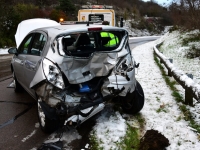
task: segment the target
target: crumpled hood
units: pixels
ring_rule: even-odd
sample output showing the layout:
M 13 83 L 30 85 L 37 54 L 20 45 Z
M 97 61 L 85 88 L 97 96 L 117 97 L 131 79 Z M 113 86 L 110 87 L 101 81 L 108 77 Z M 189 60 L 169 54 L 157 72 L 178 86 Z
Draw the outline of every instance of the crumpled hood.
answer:
M 27 34 L 35 29 L 45 27 L 56 26 L 60 25 L 59 23 L 53 20 L 48 19 L 36 18 L 35 19 L 31 19 L 25 20 L 18 24 L 17 30 L 15 35 L 15 39 L 17 47 L 17 49 L 24 38 Z

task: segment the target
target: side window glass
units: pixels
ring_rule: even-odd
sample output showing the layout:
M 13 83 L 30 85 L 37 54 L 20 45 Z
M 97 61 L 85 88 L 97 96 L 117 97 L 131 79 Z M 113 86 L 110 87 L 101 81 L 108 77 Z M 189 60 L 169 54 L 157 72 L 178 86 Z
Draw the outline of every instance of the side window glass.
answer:
M 46 38 L 43 34 L 39 33 L 36 33 L 33 40 L 32 46 L 30 52 L 30 54 L 40 56 L 41 52 L 43 49 L 46 42 Z
M 101 45 L 107 47 L 113 47 L 118 45 L 119 44 L 119 40 L 117 36 L 115 34 L 108 32 L 100 32 L 101 40 Z
M 21 54 L 27 54 L 28 53 L 28 49 L 30 45 L 31 41 L 33 37 L 33 34 L 28 35 L 24 40 L 23 40 L 18 49 L 18 53 Z

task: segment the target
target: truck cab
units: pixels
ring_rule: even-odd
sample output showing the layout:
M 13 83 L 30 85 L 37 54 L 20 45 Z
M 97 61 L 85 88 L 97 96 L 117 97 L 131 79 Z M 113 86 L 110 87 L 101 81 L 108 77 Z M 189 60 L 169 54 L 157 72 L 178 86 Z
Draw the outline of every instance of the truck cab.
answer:
M 112 6 L 96 5 L 84 5 L 81 7 L 83 8 L 78 11 L 78 21 L 85 22 L 83 21 L 99 22 L 108 21 L 110 26 L 115 26 L 115 13 Z

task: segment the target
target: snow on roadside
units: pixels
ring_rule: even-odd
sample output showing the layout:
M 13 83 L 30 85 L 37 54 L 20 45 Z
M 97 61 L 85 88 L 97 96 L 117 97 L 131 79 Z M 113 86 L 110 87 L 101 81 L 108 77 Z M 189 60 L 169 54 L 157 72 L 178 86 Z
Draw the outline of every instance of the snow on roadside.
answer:
M 119 112 L 113 112 L 113 110 L 104 109 L 106 110 L 102 112 L 101 116 L 97 119 L 97 123 L 96 124 L 93 128 L 93 133 L 92 135 L 96 136 L 96 137 L 99 142 L 99 147 L 100 147 L 106 150 L 113 149 L 117 149 L 118 145 L 117 147 L 116 143 L 119 143 L 126 133 L 126 129 L 127 127 L 125 119 L 124 120 Z
M 172 96 L 171 97 L 171 92 L 165 82 L 161 74 L 159 69 L 155 63 L 153 57 L 153 47 L 156 42 L 152 42 L 136 47 L 132 52 L 136 62 L 140 62 L 140 66 L 136 77 L 141 84 L 143 88 L 145 95 L 145 99 L 146 99 L 144 107 L 141 112 L 146 121 L 146 130 L 153 129 L 157 130 L 169 139 L 171 145 L 167 149 L 171 150 L 178 149 L 183 150 L 187 149 L 194 150 L 200 148 L 200 143 L 197 136 L 193 131 L 189 129 L 187 122 L 182 119 L 183 114 L 181 112 L 178 108 L 176 102 Z
M 196 35 L 200 34 L 200 31 L 198 30 L 194 30 L 189 32 L 185 32 L 173 31 L 172 33 L 168 33 L 159 39 L 159 42 L 164 41 L 160 49 L 166 57 L 171 58 L 173 59 L 173 63 L 176 67 L 176 68 L 181 70 L 185 72 L 185 73 L 192 74 L 194 78 L 193 81 L 199 84 L 200 84 L 200 57 L 197 57 L 192 59 L 188 59 L 186 56 L 189 50 L 190 51 L 192 50 L 190 49 L 196 48 L 198 49 L 200 45 L 200 42 L 189 42 L 187 46 L 183 46 L 183 39 L 187 39 L 188 38 L 192 36 L 190 35 Z
M 0 55 L 4 54 L 8 54 L 8 48 L 2 49 L 4 48 L 0 48 Z

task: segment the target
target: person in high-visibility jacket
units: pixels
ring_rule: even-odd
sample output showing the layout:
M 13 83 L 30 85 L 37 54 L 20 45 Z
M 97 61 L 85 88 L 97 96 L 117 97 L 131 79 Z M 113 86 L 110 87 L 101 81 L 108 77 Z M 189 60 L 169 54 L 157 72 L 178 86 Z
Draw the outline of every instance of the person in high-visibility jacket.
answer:
M 107 44 L 103 45 L 106 47 L 111 47 L 116 45 L 120 42 L 119 41 L 118 37 L 113 34 L 114 33 L 106 32 L 102 32 L 100 33 L 102 38 L 105 37 L 110 37 L 110 39 Z

